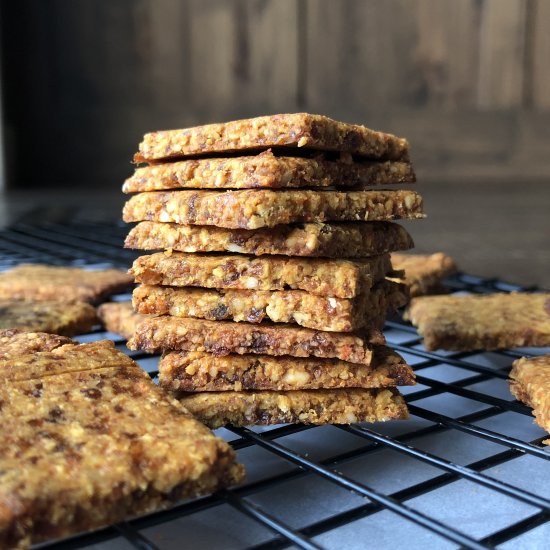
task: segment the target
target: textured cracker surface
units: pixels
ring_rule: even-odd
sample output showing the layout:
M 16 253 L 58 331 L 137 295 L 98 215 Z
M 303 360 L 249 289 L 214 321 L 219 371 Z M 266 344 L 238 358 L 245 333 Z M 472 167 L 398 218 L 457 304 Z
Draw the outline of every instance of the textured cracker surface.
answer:
M 127 344 L 130 349 L 139 349 L 149 352 L 170 351 L 174 350 L 207 352 L 220 356 L 232 353 L 245 354 L 290 355 L 296 357 L 321 357 L 336 358 L 355 363 L 370 364 L 372 356 L 372 344 L 384 344 L 385 340 L 381 332 L 374 329 L 366 329 L 355 334 L 326 332 L 283 324 L 259 324 L 241 323 L 161 316 L 146 319 L 138 325 L 135 335 Z
M 516 360 L 510 373 L 510 388 L 513 395 L 519 400 L 523 402 L 532 408 L 536 423 L 550 433 L 550 354 L 538 357 L 528 358 L 524 357 Z M 550 444 L 550 438 L 543 443 Z
M 228 424 L 236 426 L 265 425 L 284 423 L 327 424 L 349 424 L 359 422 L 373 422 L 408 418 L 407 407 L 401 395 L 394 389 L 367 389 L 347 388 L 327 390 L 298 390 L 283 392 L 272 391 L 242 392 L 210 392 L 181 394 L 180 401 L 197 418 L 213 429 Z
M 159 131 L 146 134 L 139 146 L 139 151 L 134 157 L 134 162 L 143 162 L 220 152 L 245 151 L 251 149 L 264 149 L 281 146 L 333 151 L 342 151 L 371 158 L 394 160 L 408 160 L 409 152 L 409 144 L 405 139 L 371 130 L 363 126 L 335 121 L 325 116 L 302 113 L 293 113 L 258 117 L 176 130 Z
M 33 264 L 23 264 L 0 274 L 0 298 L 12 299 L 43 300 L 48 301 L 52 300 L 68 302 L 79 301 L 95 303 L 111 295 L 128 289 L 131 285 L 132 279 L 126 272 L 115 269 L 92 271 L 70 267 L 62 267 Z
M 321 158 L 277 157 L 269 150 L 258 155 L 229 158 L 210 158 L 195 160 L 186 160 L 137 168 L 135 172 L 123 185 L 123 193 L 159 190 L 192 188 L 199 189 L 293 188 L 302 187 L 360 187 L 376 185 L 415 183 L 415 175 L 411 164 L 402 162 L 358 162 L 339 160 L 325 160 Z
M 124 205 L 123 216 L 124 222 L 154 221 L 196 225 L 211 225 L 232 229 L 254 229 L 292 223 L 336 221 L 375 221 L 399 219 L 415 219 L 424 217 L 422 197 L 416 192 L 407 190 L 377 190 L 348 192 L 307 190 L 260 190 L 216 191 L 152 191 L 134 195 Z
M 160 252 L 155 254 L 142 256 L 136 259 L 130 271 L 135 277 L 136 282 L 152 285 L 178 286 L 196 286 L 208 288 L 251 290 L 279 290 L 290 289 L 303 290 L 317 295 L 352 298 L 368 290 L 377 282 L 383 279 L 392 267 L 388 254 L 356 261 L 340 260 L 327 260 L 308 258 L 292 258 L 276 256 L 216 255 Z
M 143 320 L 144 316 L 134 312 L 131 301 L 125 301 L 121 302 L 113 302 L 102 304 L 98 309 L 98 316 L 107 330 L 116 334 L 119 334 L 128 339 L 132 337 L 135 331 L 137 324 Z
M 284 323 L 295 323 L 304 327 L 327 331 L 349 332 L 365 326 L 371 326 L 382 330 L 387 314 L 408 303 L 408 294 L 405 286 L 390 282 L 381 282 L 371 289 L 353 299 L 348 299 L 320 296 L 298 290 L 268 291 L 224 290 L 184 287 L 179 288 L 173 287 L 141 285 L 133 291 L 133 302 L 135 310 L 142 314 L 169 315 L 179 317 L 192 317 L 213 320 L 232 320 L 238 322 L 260 323 L 265 320 Z
M 77 302 L 67 303 L 59 301 L 31 301 L 0 299 L 0 329 L 17 329 L 30 332 L 42 332 L 70 336 L 90 331 L 97 321 L 96 309 L 85 302 Z
M 257 255 L 270 254 L 338 258 L 355 258 L 368 257 L 398 250 L 406 250 L 414 247 L 412 239 L 404 227 L 391 222 L 349 222 L 325 224 L 321 223 L 311 223 L 296 225 L 280 225 L 273 228 L 263 228 L 254 230 L 240 229 L 229 229 L 207 226 L 180 225 L 172 223 L 151 222 L 145 221 L 132 228 L 125 242 L 125 247 L 134 249 L 153 250 L 171 249 L 175 251 L 190 252 L 227 252 Z
M 178 391 L 217 391 L 272 390 L 284 391 L 303 389 L 324 389 L 349 387 L 372 388 L 414 384 L 414 373 L 399 355 L 388 348 L 376 346 L 371 365 L 359 365 L 335 359 L 279 357 L 259 355 L 231 355 L 220 357 L 198 352 L 170 352 L 164 355 L 159 364 L 159 383 L 167 389 Z
M 0 330 L 0 359 L 16 358 L 24 354 L 30 354 L 41 351 L 50 351 L 61 346 L 73 343 L 70 338 L 53 334 L 38 332 L 26 332 L 15 329 L 8 329 L 6 330 Z
M 408 317 L 424 338 L 424 344 L 428 350 L 444 349 L 448 350 L 467 351 L 481 349 L 491 350 L 525 346 L 550 346 L 550 293 L 498 293 L 489 295 L 473 296 L 437 296 L 417 297 L 412 300 L 407 312 Z
M 453 273 L 457 271 L 457 266 L 452 258 L 442 253 L 436 253 L 429 255 L 403 254 L 395 253 L 391 255 L 393 269 L 405 271 L 405 277 L 398 280 L 409 286 L 410 290 L 411 296 L 418 296 L 432 293 L 439 288 L 443 279 Z
M 235 455 L 230 447 L 197 421 L 173 399 L 160 390 L 129 357 L 115 350 L 112 341 L 100 341 L 89 344 L 63 346 L 49 352 L 40 352 L 0 361 L 0 402 L 2 406 L 2 423 L 0 432 L 0 547 L 24 547 L 31 543 L 105 526 L 135 515 L 170 506 L 179 499 L 209 492 L 241 479 L 244 471 L 235 464 Z

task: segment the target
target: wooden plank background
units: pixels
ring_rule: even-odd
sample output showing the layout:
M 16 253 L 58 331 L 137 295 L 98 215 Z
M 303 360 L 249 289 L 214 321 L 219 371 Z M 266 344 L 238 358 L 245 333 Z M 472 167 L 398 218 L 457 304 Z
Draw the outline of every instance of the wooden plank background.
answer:
M 547 25 L 550 20 L 550 1 L 541 0 L 119 0 L 112 2 L 82 0 L 22 0 L 0 3 L 2 59 L 3 117 L 6 163 L 11 187 L 55 185 L 117 185 L 132 171 L 129 162 L 141 135 L 146 131 L 269 113 L 301 111 L 317 112 L 407 136 L 413 144 L 413 158 L 421 179 L 537 179 L 550 177 L 550 40 Z

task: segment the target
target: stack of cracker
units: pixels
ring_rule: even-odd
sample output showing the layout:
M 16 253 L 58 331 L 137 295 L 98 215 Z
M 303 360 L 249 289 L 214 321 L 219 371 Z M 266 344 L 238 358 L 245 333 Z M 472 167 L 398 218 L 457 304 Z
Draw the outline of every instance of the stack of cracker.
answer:
M 381 330 L 388 312 L 406 303 L 406 287 L 386 279 L 392 272 L 389 252 L 410 249 L 414 244 L 404 228 L 388 220 L 423 218 L 422 199 L 417 192 L 399 189 L 382 190 L 379 186 L 415 182 L 406 139 L 310 114 L 287 114 L 146 134 L 134 161 L 146 164 L 124 183 L 123 191 L 136 194 L 124 206 L 124 221 L 138 223 L 127 237 L 126 248 L 163 251 L 137 258 L 131 271 L 139 285 L 132 298 L 136 313 L 150 315 L 138 323 L 129 348 L 161 353 L 159 383 L 176 394 L 187 408 L 209 427 L 296 422 L 316 424 L 370 422 L 407 417 L 406 404 L 394 386 L 414 384 L 414 373 L 401 357 L 387 347 Z

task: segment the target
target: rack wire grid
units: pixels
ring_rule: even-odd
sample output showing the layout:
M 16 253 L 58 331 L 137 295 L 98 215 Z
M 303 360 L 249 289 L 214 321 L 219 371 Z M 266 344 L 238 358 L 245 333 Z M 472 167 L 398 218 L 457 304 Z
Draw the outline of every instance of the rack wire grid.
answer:
M 515 357 L 547 353 L 550 349 L 518 349 L 495 352 L 453 353 L 427 353 L 415 329 L 398 317 L 387 322 L 385 332 L 389 345 L 401 353 L 417 372 L 417 386 L 401 388 L 409 406 L 411 419 L 386 423 L 324 426 L 288 425 L 258 428 L 224 428 L 215 432 L 230 443 L 247 469 L 247 479 L 242 485 L 179 504 L 171 509 L 133 519 L 101 530 L 40 545 L 44 548 L 159 549 L 202 548 L 249 548 L 260 549 L 293 548 L 442 548 L 547 548 L 550 537 L 550 499 L 549 452 L 541 445 L 546 434 L 534 424 L 531 409 L 513 399 L 508 389 L 507 374 Z M 0 232 L 0 269 L 24 262 L 86 266 L 90 268 L 127 267 L 138 254 L 121 248 L 128 228 L 122 224 L 82 222 L 65 224 L 45 223 L 38 225 L 18 224 Z M 459 273 L 445 282 L 454 294 L 537 290 Z M 109 337 L 155 379 L 158 357 L 129 351 L 120 336 L 99 330 L 76 338 L 83 342 Z M 130 299 L 128 294 L 114 299 Z

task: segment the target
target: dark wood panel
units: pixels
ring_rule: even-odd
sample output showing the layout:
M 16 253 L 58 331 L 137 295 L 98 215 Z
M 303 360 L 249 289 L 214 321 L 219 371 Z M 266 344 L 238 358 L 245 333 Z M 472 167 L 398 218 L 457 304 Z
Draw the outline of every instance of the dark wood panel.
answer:
M 350 0 L 343 3 L 326 0 L 307 0 L 305 31 L 307 39 L 305 57 L 306 74 L 305 91 L 306 104 L 311 110 L 320 112 L 342 108 L 355 110 L 358 116 L 363 117 L 369 113 L 392 105 L 411 106 L 424 103 L 428 99 L 422 76 L 416 69 L 412 45 L 416 43 L 417 30 L 411 15 L 413 5 L 405 0 L 391 0 L 377 3 Z
M 523 102 L 525 57 L 527 0 L 484 0 L 482 7 L 482 14 L 480 31 L 480 58 L 478 92 L 478 105 L 482 108 L 491 108 L 496 109 L 522 106 Z
M 87 184 L 108 183 L 126 172 L 130 155 L 139 136 L 132 114 L 146 111 L 148 103 L 148 79 L 142 78 L 147 68 L 142 52 L 144 37 L 143 19 L 139 17 L 145 1 L 100 3 L 83 0 L 70 1 L 52 0 L 45 2 L 2 3 L 4 30 L 10 33 L 3 37 L 5 54 L 4 81 L 6 96 L 4 115 L 9 134 L 16 141 L 9 158 L 12 178 L 19 183 L 41 186 L 56 184 L 70 185 L 77 181 Z
M 230 3 L 225 0 L 192 0 L 190 4 L 192 25 L 190 29 L 193 107 L 193 113 L 196 121 L 211 121 L 229 119 L 241 116 L 253 116 L 263 112 L 270 113 L 296 110 L 297 61 L 297 2 L 279 2 L 238 0 Z
M 532 70 L 532 91 L 533 107 L 539 109 L 550 110 L 550 34 L 548 31 L 548 27 L 550 20 L 550 2 L 547 0 L 532 0 L 533 5 L 532 10 L 532 26 L 528 30 L 532 35 L 533 40 L 531 52 L 532 58 L 531 66 Z
M 426 97 L 430 106 L 445 109 L 468 109 L 477 104 L 477 87 L 479 68 L 480 29 L 482 5 L 474 0 L 468 0 L 457 2 L 453 0 L 421 0 L 411 14 L 416 26 L 417 43 L 409 45 L 414 54 L 417 71 L 421 74 Z
M 88 0 L 20 0 L 0 3 L 5 147 L 11 185 L 118 185 L 131 170 L 130 161 L 141 135 L 147 131 L 269 113 L 303 110 L 322 113 L 405 135 L 411 140 L 419 172 L 430 177 L 450 174 L 465 177 L 493 174 L 550 176 L 546 150 L 548 143 L 547 121 L 550 107 L 549 38 L 545 23 L 550 18 L 549 3 L 544 0 L 121 0 L 99 3 Z
M 460 108 L 477 103 L 479 62 L 479 32 L 481 21 L 481 6 L 474 0 L 421 0 L 414 2 L 403 0 L 389 0 L 377 3 L 352 0 L 345 2 L 346 9 L 342 9 L 342 3 L 329 0 L 307 0 L 307 93 L 308 104 L 323 110 L 329 102 L 354 105 L 358 112 L 387 111 L 396 107 L 420 108 L 425 107 Z

